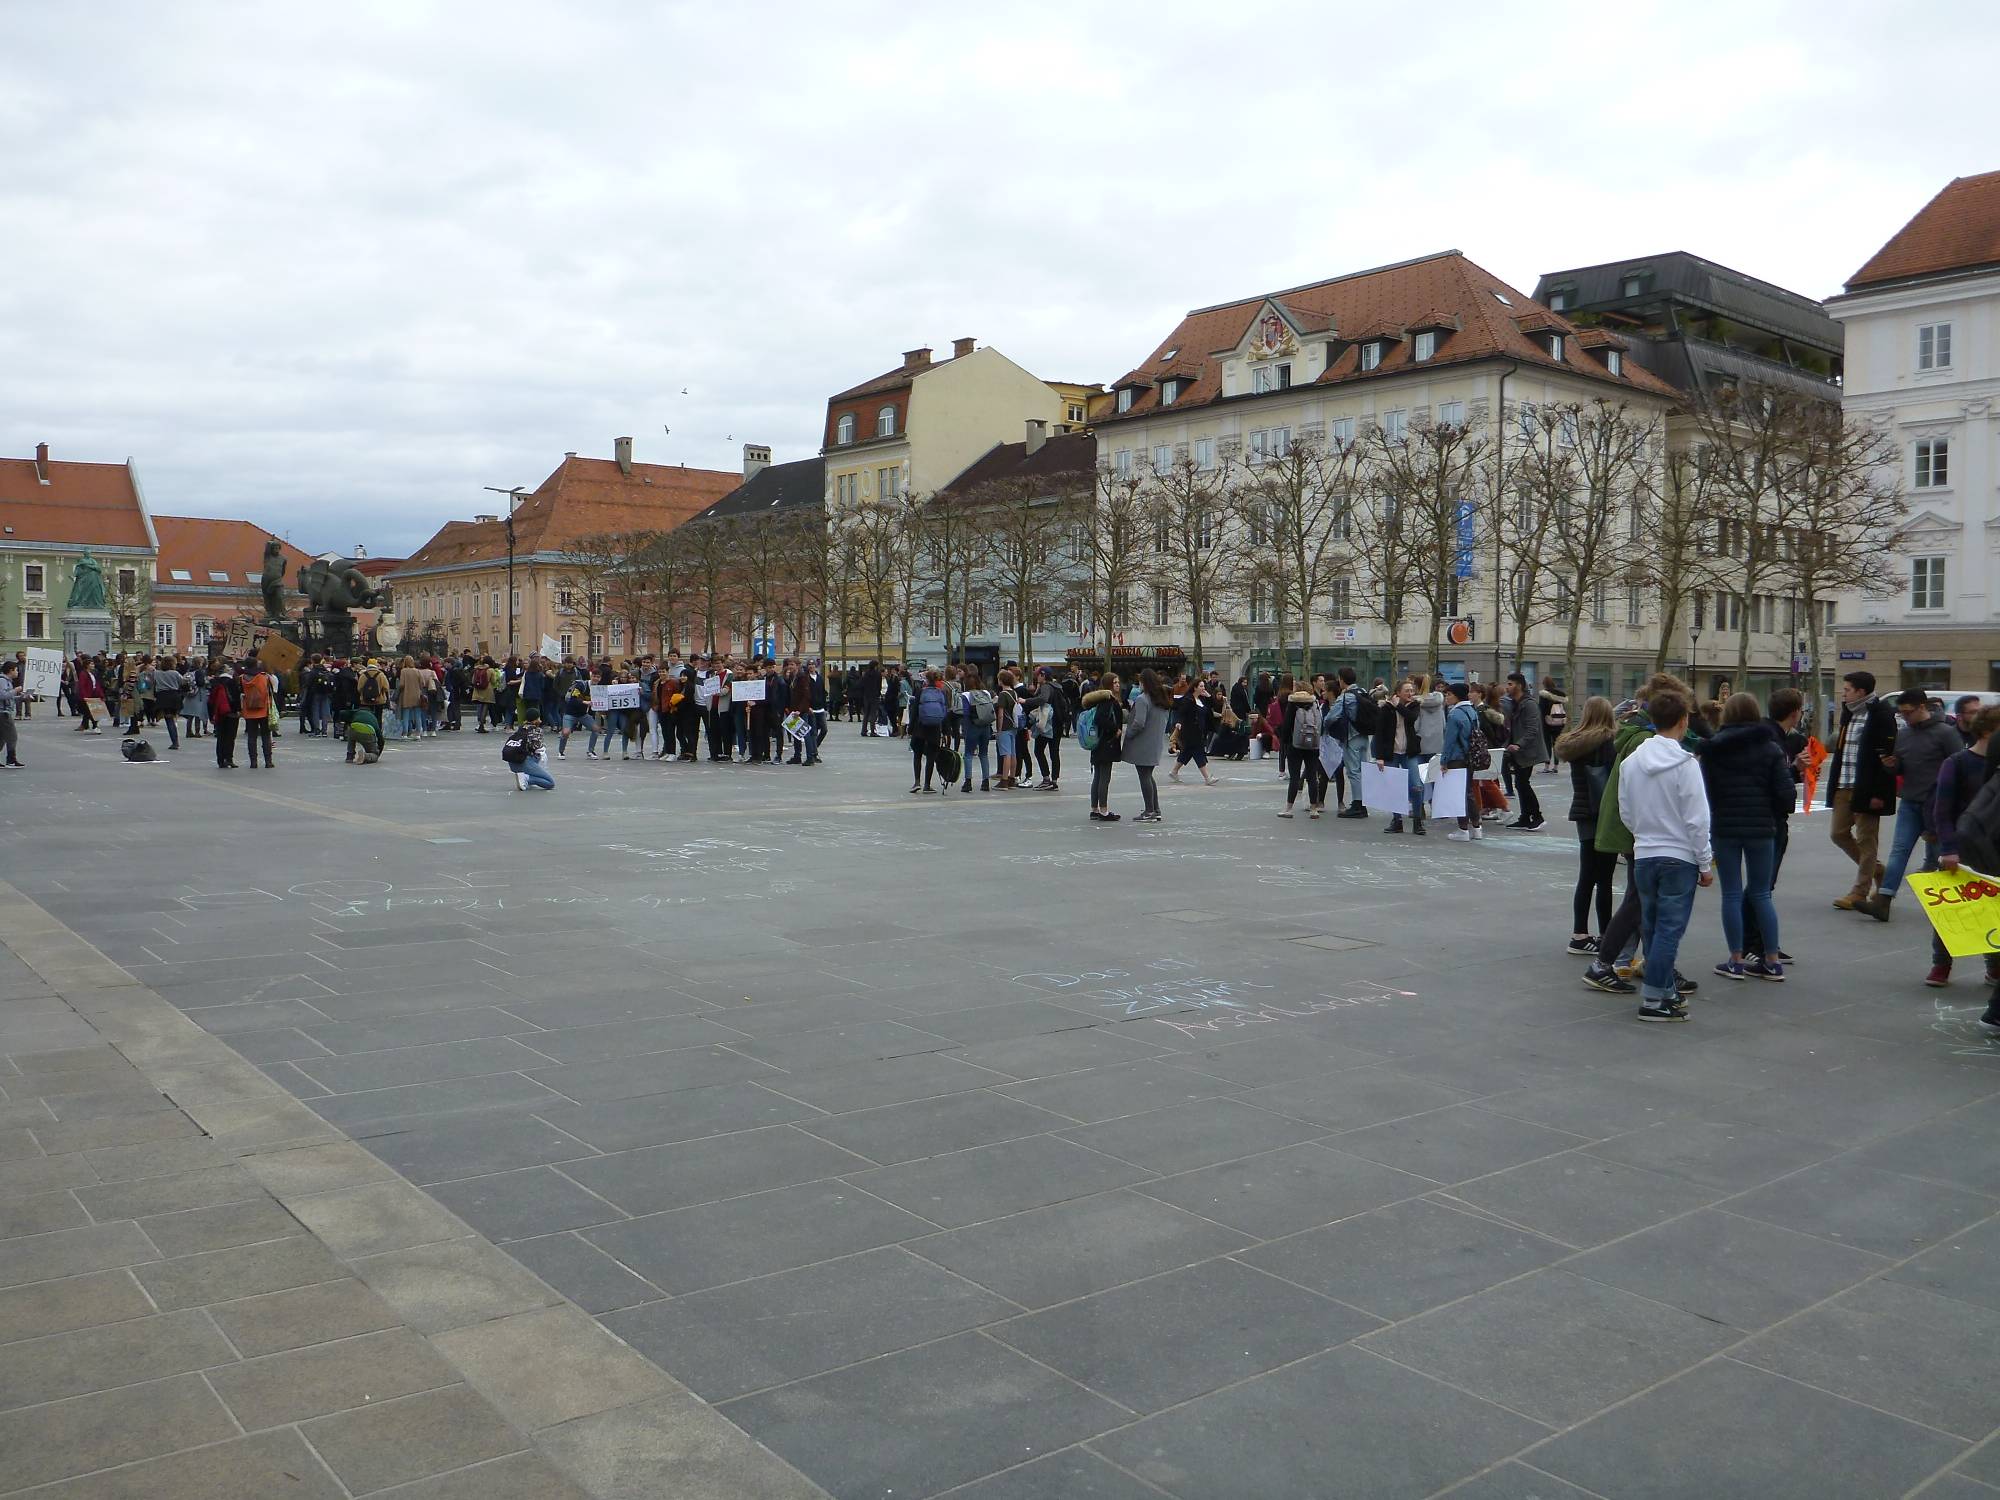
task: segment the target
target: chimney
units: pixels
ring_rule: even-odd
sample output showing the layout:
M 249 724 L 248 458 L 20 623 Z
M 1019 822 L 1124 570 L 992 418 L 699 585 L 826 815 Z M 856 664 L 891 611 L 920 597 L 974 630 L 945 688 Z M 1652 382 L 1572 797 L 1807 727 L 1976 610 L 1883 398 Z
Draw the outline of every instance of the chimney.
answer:
M 565 451 L 565 459 L 566 461 L 575 459 L 578 456 L 576 450 Z
M 904 370 L 916 370 L 928 367 L 931 361 L 931 348 L 925 347 L 903 352 Z
M 770 465 L 772 454 L 769 446 L 749 443 L 742 445 L 743 463 L 743 475 L 746 482 L 759 472 Z
M 976 346 L 976 340 L 971 337 L 963 337 L 953 340 L 953 358 L 962 358 L 973 352 Z
M 38 482 L 45 485 L 50 483 L 48 469 L 48 458 L 49 450 L 46 441 L 36 444 L 35 457 L 36 474 Z
M 351 555 L 355 560 L 363 560 L 367 559 L 368 555 L 365 544 L 357 542 Z
M 616 461 L 622 475 L 629 477 L 632 473 L 632 451 L 633 439 L 628 436 L 615 438 L 614 449 Z
M 1047 423 L 1045 419 L 1029 418 L 1026 423 L 1026 438 L 1025 449 L 1026 455 L 1033 455 L 1044 446 L 1047 435 Z

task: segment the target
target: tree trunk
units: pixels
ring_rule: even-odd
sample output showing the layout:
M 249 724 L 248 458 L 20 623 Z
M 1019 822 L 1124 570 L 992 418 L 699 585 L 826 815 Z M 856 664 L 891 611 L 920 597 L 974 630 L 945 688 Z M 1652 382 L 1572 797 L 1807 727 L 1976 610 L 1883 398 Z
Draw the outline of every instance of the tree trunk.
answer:
M 1435 680 L 1437 676 L 1440 656 L 1439 642 L 1444 614 L 1434 610 L 1430 618 L 1430 641 L 1427 654 L 1426 672 L 1428 677 Z
M 1567 629 L 1565 649 L 1563 691 L 1569 700 L 1577 701 L 1576 674 L 1577 644 L 1581 623 L 1581 590 L 1578 589 L 1578 605 L 1572 612 Z
M 1664 673 L 1670 645 L 1677 629 L 1680 608 L 1679 598 L 1669 596 L 1660 626 L 1659 639 L 1652 670 L 1655 674 Z

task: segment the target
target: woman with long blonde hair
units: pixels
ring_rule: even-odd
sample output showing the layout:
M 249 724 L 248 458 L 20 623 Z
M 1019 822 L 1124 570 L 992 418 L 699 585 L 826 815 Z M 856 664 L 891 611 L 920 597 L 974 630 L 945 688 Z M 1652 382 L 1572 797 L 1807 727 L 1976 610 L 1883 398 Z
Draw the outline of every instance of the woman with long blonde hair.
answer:
M 1553 747 L 1554 758 L 1570 767 L 1573 799 L 1568 813 L 1579 838 L 1579 874 L 1573 897 L 1573 931 L 1566 950 L 1570 955 L 1597 958 L 1601 937 L 1611 919 L 1613 907 L 1612 882 L 1617 869 L 1618 855 L 1597 850 L 1594 842 L 1604 790 L 1616 759 L 1615 742 L 1616 726 L 1612 704 L 1605 697 L 1593 696 L 1585 704 L 1580 718 L 1563 732 Z M 1599 937 L 1591 937 L 1589 918 L 1594 899 Z

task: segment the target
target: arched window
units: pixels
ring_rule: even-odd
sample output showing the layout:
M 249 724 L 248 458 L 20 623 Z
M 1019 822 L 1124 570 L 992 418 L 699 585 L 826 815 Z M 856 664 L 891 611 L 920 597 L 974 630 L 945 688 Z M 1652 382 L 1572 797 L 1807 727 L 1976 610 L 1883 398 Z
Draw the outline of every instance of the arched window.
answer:
M 842 445 L 852 444 L 855 440 L 856 424 L 854 414 L 848 413 L 842 415 L 838 420 L 836 428 L 836 443 Z
M 894 435 L 896 428 L 896 409 L 892 406 L 885 406 L 879 409 L 877 416 L 875 435 L 880 438 Z

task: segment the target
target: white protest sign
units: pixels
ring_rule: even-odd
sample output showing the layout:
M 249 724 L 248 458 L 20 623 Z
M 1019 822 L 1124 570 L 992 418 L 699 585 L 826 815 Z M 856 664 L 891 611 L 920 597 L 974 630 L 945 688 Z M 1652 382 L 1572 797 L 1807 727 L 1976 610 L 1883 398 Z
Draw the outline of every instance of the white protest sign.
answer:
M 63 659 L 61 652 L 53 649 L 29 647 L 27 651 L 26 679 L 22 686 L 28 691 L 47 698 L 54 698 L 59 694 Z
M 1379 767 L 1372 761 L 1365 761 L 1362 766 L 1361 787 L 1361 800 L 1367 808 L 1398 815 L 1409 812 L 1409 774 L 1402 766 Z
M 541 637 L 539 650 L 541 655 L 549 659 L 558 659 L 561 654 L 560 642 L 555 638 L 545 635 Z
M 616 683 L 612 684 L 592 684 L 590 691 L 591 708 L 593 712 L 605 712 L 639 708 L 641 704 L 642 686 L 637 683 Z
M 1441 771 L 1432 796 L 1432 815 L 1441 818 L 1458 818 L 1467 816 L 1466 803 L 1469 777 L 1466 768 Z
M 733 703 L 761 702 L 765 700 L 765 682 L 760 678 L 736 680 L 731 689 Z
M 696 681 L 695 694 L 697 704 L 704 708 L 708 707 L 720 691 L 721 684 L 719 678 L 711 676 Z
M 782 727 L 787 736 L 795 740 L 803 740 L 807 732 L 805 720 L 796 712 L 789 712 L 782 721 Z

